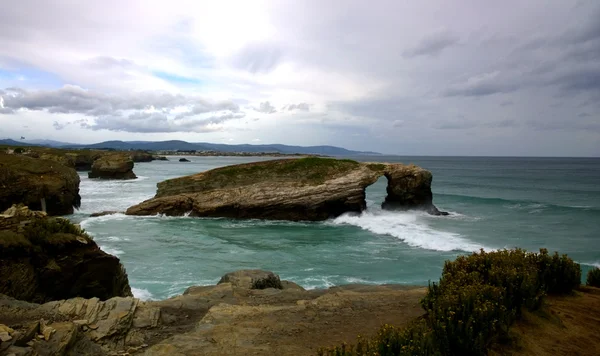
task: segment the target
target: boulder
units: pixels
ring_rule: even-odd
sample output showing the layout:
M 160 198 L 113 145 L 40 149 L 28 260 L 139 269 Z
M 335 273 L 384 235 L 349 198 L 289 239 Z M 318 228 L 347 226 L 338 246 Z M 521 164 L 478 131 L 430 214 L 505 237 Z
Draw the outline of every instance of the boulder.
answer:
M 22 300 L 40 303 L 55 300 L 78 297 L 107 299 L 116 296 L 132 296 L 126 273 L 118 258 L 103 252 L 91 238 L 77 226 L 62 218 L 47 217 L 45 213 L 30 210 L 23 206 L 14 206 L 0 215 L 0 277 L 0 293 Z
M 189 162 L 191 161 L 185 158 L 181 158 L 180 157 L 179 162 Z
M 12 205 L 21 203 L 35 210 L 45 210 L 50 215 L 63 215 L 72 214 L 75 208 L 79 207 L 81 203 L 81 198 L 79 194 L 79 188 L 80 178 L 76 171 L 54 161 L 29 157 L 21 155 L 6 154 L 0 153 L 0 211 L 4 211 Z
M 91 172 L 87 173 L 89 178 L 116 179 L 133 179 L 137 178 L 133 172 L 134 162 L 129 156 L 122 154 L 110 154 L 102 157 L 94 161 Z
M 155 156 L 157 155 L 153 156 L 153 160 L 166 161 L 168 161 L 168 158 L 164 156 Z
M 420 167 L 379 163 L 359 163 L 354 161 L 312 157 L 308 158 L 275 160 L 223 167 L 189 176 L 159 182 L 156 197 L 131 207 L 125 213 L 129 215 L 154 215 L 158 213 L 169 215 L 185 215 L 207 217 L 215 217 L 318 221 L 335 217 L 347 212 L 361 212 L 366 209 L 365 188 L 376 182 L 378 178 L 384 175 L 388 177 L 388 194 L 392 196 L 390 199 L 404 208 L 432 210 L 431 174 Z M 420 177 L 415 182 L 414 174 Z M 395 192 L 404 192 L 403 196 Z M 407 173 L 402 176 L 399 172 Z
M 270 271 L 258 270 L 240 270 L 228 273 L 221 278 L 218 284 L 229 283 L 236 287 L 248 289 L 263 289 L 270 288 L 283 289 L 283 287 L 279 276 Z

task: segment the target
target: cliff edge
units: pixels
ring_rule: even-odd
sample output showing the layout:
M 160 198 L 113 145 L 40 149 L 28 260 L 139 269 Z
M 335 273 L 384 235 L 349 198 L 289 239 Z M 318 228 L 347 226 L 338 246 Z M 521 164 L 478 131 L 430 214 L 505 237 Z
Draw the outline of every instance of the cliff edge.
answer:
M 118 258 L 102 251 L 94 241 L 77 226 L 62 218 L 51 218 L 42 212 L 30 210 L 22 205 L 15 205 L 0 215 L 0 280 L 0 293 L 7 295 L 20 300 L 39 303 L 76 297 L 107 299 L 117 296 L 126 297 L 132 295 L 126 273 Z

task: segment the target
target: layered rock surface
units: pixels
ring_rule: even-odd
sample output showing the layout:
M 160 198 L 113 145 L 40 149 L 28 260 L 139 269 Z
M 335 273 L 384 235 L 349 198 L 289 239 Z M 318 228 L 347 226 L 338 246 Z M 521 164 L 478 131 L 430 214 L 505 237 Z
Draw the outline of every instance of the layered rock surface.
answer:
M 134 179 L 138 177 L 133 173 L 134 162 L 130 156 L 118 153 L 102 156 L 93 162 L 91 172 L 87 173 L 89 178 L 116 179 Z
M 264 284 L 261 278 L 279 277 L 268 271 L 239 271 L 229 275 L 235 279 L 215 286 L 191 287 L 184 294 L 164 301 L 141 301 L 135 298 L 113 298 L 103 302 L 95 298 L 89 299 L 78 298 L 39 304 L 28 303 L 0 296 L 0 322 L 9 327 L 11 340 L 0 344 L 0 353 L 38 352 L 42 354 L 63 355 L 74 354 L 97 355 L 133 354 L 158 356 L 201 355 L 313 355 L 319 347 L 353 341 L 357 334 L 368 335 L 385 323 L 401 326 L 423 313 L 418 301 L 424 294 L 426 288 L 410 288 L 398 286 L 374 286 L 352 285 L 321 290 L 306 291 L 290 282 L 282 281 L 283 288 L 252 289 L 243 281 L 252 280 L 252 285 Z
M 31 148 L 24 154 L 30 157 L 51 160 L 59 163 L 68 167 L 76 169 L 78 171 L 89 171 L 94 161 L 104 155 L 107 152 L 96 150 L 67 150 L 52 148 L 48 148 L 34 147 L 36 148 Z
M 193 216 L 294 220 L 323 220 L 349 212 L 360 212 L 366 209 L 365 188 L 376 182 L 378 178 L 384 175 L 388 178 L 388 197 L 395 207 L 422 209 L 435 213 L 432 201 L 431 184 L 431 173 L 419 167 L 399 164 L 369 163 L 359 163 L 354 161 L 309 157 L 311 158 L 275 160 L 224 167 L 193 175 L 169 180 L 159 183 L 156 197 L 129 208 L 125 213 L 131 215 L 153 215 L 159 213 L 169 215 L 182 215 L 188 213 Z
M 0 293 L 22 300 L 34 302 L 45 302 L 81 296 L 88 298 L 96 297 L 103 300 L 117 296 L 132 296 L 127 276 L 118 258 L 102 251 L 93 240 L 77 226 L 62 218 L 49 218 L 44 212 L 32 211 L 21 205 L 8 208 L 0 217 Z
M 74 207 L 79 208 L 81 201 L 79 190 L 80 178 L 76 171 L 52 160 L 39 159 L 21 155 L 0 153 L 0 212 L 15 204 L 22 203 L 35 210 L 45 210 L 50 215 L 64 215 L 73 213 Z

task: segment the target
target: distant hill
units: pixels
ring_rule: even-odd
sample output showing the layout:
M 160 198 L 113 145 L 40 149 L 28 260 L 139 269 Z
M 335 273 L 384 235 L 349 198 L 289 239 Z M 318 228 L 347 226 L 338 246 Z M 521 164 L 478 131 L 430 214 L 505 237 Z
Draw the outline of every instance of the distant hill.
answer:
M 17 141 L 10 139 L 0 139 L 0 145 L 17 146 L 35 146 L 37 145 L 33 144 L 21 141 Z
M 33 140 L 24 140 L 21 142 L 25 142 L 30 144 L 43 146 L 56 147 L 71 145 L 74 145 L 71 143 L 63 142 L 59 141 L 44 139 L 35 139 Z
M 295 146 L 279 144 L 264 144 L 260 145 L 244 144 L 239 144 L 233 145 L 202 142 L 192 143 L 180 140 L 158 141 L 120 141 L 118 140 L 108 141 L 92 144 L 72 144 L 58 141 L 41 139 L 16 141 L 11 139 L 0 140 L 0 145 L 23 146 L 44 146 L 62 148 L 73 148 L 77 149 L 81 148 L 100 149 L 131 150 L 170 151 L 183 150 L 231 152 L 248 152 L 257 153 L 261 152 L 291 154 L 314 154 L 336 156 L 363 155 L 378 155 L 381 153 L 366 151 L 356 151 L 334 146 Z
M 72 144 L 60 146 L 64 148 L 86 148 L 128 150 L 172 151 L 180 150 L 189 151 L 193 150 L 198 151 L 242 152 L 262 152 L 285 153 L 316 154 L 336 156 L 363 155 L 377 155 L 380 153 L 374 152 L 370 152 L 354 151 L 339 147 L 331 146 L 291 146 L 278 144 L 268 145 L 251 145 L 247 144 L 237 145 L 230 145 L 217 143 L 199 142 L 194 143 L 190 142 L 175 140 L 169 141 L 108 141 L 87 145 L 74 145 Z
M 107 141 L 99 143 L 86 145 L 68 145 L 62 147 L 69 148 L 93 148 L 97 149 L 140 150 L 184 150 L 207 151 L 234 152 L 263 152 L 293 154 L 293 153 L 304 154 L 339 155 L 377 155 L 380 153 L 370 152 L 355 151 L 333 146 L 292 146 L 280 144 L 264 145 L 239 144 L 239 145 L 218 144 L 201 142 L 197 143 L 175 140 L 169 141 L 150 142 L 140 141 L 133 141 L 129 142 L 119 141 Z

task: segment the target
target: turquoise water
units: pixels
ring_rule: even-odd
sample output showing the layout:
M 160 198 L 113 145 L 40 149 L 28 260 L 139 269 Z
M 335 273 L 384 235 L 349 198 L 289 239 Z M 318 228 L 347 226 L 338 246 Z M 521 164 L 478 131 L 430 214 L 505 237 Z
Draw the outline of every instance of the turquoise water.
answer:
M 237 269 L 258 268 L 271 270 L 308 288 L 318 288 L 350 283 L 395 283 L 424 285 L 430 280 L 438 279 L 445 260 L 482 248 L 489 250 L 515 247 L 536 250 L 542 247 L 568 254 L 582 265 L 584 272 L 593 265 L 600 266 L 600 159 L 566 158 L 511 158 L 397 157 L 376 157 L 379 161 L 413 163 L 433 171 L 434 202 L 440 209 L 452 212 L 450 217 L 435 217 L 417 212 L 387 212 L 378 208 L 385 196 L 386 178 L 367 188 L 368 211 L 359 216 L 342 216 L 326 222 L 304 223 L 251 220 L 207 219 L 180 217 L 133 217 L 118 215 L 90 218 L 86 214 L 104 210 L 122 210 L 154 195 L 157 182 L 221 166 L 265 159 L 234 157 L 190 157 L 192 163 L 179 163 L 175 157 L 167 162 L 136 163 L 134 170 L 140 178 L 132 181 L 91 181 L 83 172 L 81 185 L 82 209 L 70 218 L 82 225 L 104 250 L 120 257 L 127 270 L 135 295 L 142 298 L 162 299 L 181 293 L 191 285 L 215 284 L 224 273 Z M 373 161 L 375 157 L 355 157 L 360 160 Z

